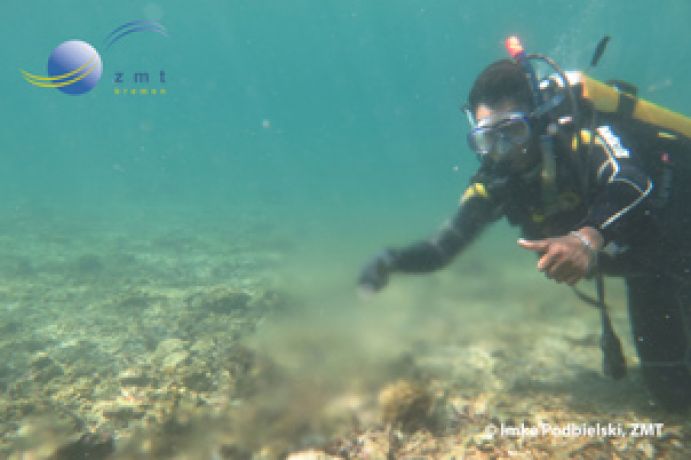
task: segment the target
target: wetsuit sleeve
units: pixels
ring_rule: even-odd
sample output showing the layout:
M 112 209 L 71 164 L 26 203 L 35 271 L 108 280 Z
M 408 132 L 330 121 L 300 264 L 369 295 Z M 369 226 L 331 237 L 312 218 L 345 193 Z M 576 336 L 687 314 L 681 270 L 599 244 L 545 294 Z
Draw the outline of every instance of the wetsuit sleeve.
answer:
M 390 253 L 392 257 L 391 264 L 392 271 L 411 273 L 421 273 L 433 271 L 445 266 L 476 237 L 483 228 L 500 217 L 502 211 L 493 202 L 489 196 L 486 187 L 481 183 L 477 182 L 470 185 L 463 195 L 460 205 L 456 213 L 448 223 L 444 226 L 429 240 L 418 242 L 401 249 L 392 249 Z
M 630 233 L 632 227 L 645 209 L 646 198 L 650 195 L 653 185 L 651 180 L 640 165 L 633 153 L 623 146 L 619 138 L 606 126 L 597 128 L 597 132 L 592 148 L 584 144 L 589 152 L 591 169 L 590 174 L 595 186 L 590 201 L 591 205 L 583 225 L 593 227 L 599 230 L 603 236 L 606 243 L 621 236 Z

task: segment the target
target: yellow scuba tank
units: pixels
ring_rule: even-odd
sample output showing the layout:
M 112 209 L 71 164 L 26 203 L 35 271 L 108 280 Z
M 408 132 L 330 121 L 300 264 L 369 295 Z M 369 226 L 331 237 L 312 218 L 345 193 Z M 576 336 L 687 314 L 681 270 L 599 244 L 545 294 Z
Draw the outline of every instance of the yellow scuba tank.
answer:
M 589 102 L 596 111 L 607 114 L 627 116 L 639 121 L 656 127 L 661 130 L 684 136 L 691 139 L 691 118 L 663 107 L 624 91 L 620 90 L 616 87 L 596 80 L 579 71 L 564 72 L 571 87 L 575 89 L 581 100 Z

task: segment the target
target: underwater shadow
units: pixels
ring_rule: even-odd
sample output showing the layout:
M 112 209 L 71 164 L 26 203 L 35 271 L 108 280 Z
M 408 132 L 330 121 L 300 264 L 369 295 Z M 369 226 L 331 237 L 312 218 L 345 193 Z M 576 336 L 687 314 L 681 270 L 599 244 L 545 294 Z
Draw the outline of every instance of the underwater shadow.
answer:
M 590 369 L 584 368 L 575 371 L 557 382 L 553 381 L 548 382 L 535 380 L 516 382 L 511 390 L 524 395 L 553 397 L 561 402 L 566 409 L 578 412 L 611 413 L 633 413 L 638 415 L 671 418 L 683 417 L 683 414 L 673 414 L 657 406 L 652 399 L 643 383 L 639 368 L 629 368 L 626 377 L 620 380 L 614 380 Z

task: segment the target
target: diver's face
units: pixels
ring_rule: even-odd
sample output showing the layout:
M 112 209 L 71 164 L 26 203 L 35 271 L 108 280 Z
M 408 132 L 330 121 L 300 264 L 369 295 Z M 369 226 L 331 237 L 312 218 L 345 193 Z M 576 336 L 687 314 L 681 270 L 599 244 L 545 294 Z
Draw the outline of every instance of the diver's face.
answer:
M 476 111 L 475 116 L 476 120 L 481 121 L 479 120 L 487 119 L 491 117 L 497 113 L 513 111 L 516 107 L 513 102 L 508 102 L 500 106 L 495 109 L 485 104 L 479 104 Z
M 487 149 L 486 155 L 494 162 L 508 167 L 509 171 L 518 173 L 523 172 L 535 164 L 535 158 L 534 149 L 530 148 L 532 139 L 533 138 L 527 116 L 528 110 L 513 101 L 506 101 L 493 107 L 485 104 L 479 104 L 474 114 L 477 121 L 478 131 L 487 133 L 486 137 Z

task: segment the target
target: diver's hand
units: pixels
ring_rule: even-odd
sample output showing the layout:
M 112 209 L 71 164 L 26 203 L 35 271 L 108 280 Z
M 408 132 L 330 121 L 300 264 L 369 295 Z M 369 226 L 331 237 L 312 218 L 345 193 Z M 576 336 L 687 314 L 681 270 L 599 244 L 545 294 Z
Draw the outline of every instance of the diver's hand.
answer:
M 373 258 L 370 262 L 368 262 L 362 270 L 358 279 L 358 287 L 365 293 L 372 293 L 381 290 L 388 282 L 389 276 L 393 268 L 393 254 L 391 250 L 384 250 Z
M 585 227 L 577 231 L 564 236 L 531 241 L 522 239 L 518 239 L 518 244 L 523 248 L 537 252 L 540 256 L 537 266 L 538 270 L 544 272 L 546 276 L 558 282 L 564 282 L 572 286 L 581 279 L 588 275 L 597 262 L 597 253 L 603 245 L 603 239 L 599 232 L 591 227 Z

